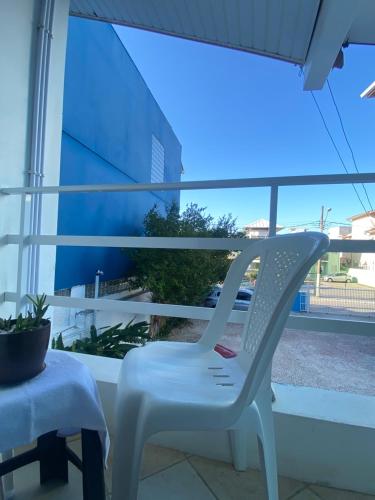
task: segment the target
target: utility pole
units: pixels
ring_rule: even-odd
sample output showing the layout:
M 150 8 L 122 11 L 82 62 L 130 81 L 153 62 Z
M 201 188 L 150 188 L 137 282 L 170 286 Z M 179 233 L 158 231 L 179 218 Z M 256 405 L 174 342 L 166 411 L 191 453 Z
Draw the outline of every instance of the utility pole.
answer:
M 103 271 L 102 271 L 98 269 L 96 272 L 95 277 L 95 281 L 94 298 L 97 299 L 98 299 L 99 295 L 99 287 L 100 277 L 104 275 Z M 93 312 L 93 324 L 96 328 L 97 313 L 95 309 Z
M 321 260 L 320 258 L 317 262 L 316 288 L 316 292 L 315 293 L 316 297 L 320 297 L 320 290 L 321 264 Z M 331 208 L 328 208 L 325 217 L 324 216 L 324 211 L 325 207 L 323 205 L 321 208 L 320 222 L 319 226 L 320 230 L 320 232 L 323 232 L 325 227 L 326 219 L 327 221 L 328 214 L 331 210 Z

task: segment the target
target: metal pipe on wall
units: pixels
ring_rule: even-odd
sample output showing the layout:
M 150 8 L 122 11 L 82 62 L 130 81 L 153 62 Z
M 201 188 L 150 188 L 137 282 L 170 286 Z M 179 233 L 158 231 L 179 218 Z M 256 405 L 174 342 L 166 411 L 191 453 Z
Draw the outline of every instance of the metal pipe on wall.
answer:
M 54 10 L 54 0 L 42 0 L 41 5 L 39 21 L 37 26 L 38 32 L 36 54 L 36 69 L 35 76 L 31 142 L 30 168 L 26 173 L 25 185 L 32 187 L 41 187 L 43 183 L 46 118 L 47 99 L 51 44 Z M 30 293 L 36 293 L 38 289 L 39 265 L 39 255 L 40 253 L 38 245 L 31 245 L 28 256 L 27 283 L 27 291 Z M 36 193 L 31 198 L 30 221 L 30 235 L 40 235 L 41 229 L 42 197 L 40 193 Z

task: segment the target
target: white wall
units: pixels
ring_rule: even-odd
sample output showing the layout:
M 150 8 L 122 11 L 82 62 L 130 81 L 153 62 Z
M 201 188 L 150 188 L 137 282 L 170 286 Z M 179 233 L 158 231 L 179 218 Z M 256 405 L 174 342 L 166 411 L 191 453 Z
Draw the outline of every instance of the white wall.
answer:
M 375 217 L 366 216 L 359 219 L 355 220 L 352 221 L 352 239 L 371 239 L 371 238 L 367 233 L 367 231 L 375 227 Z
M 351 233 L 351 229 L 352 230 L 350 226 L 337 226 L 329 229 L 328 234 L 329 238 L 332 239 L 342 239 L 344 235 L 345 236 L 346 236 Z
M 36 12 L 34 1 L 25 2 L 21 0 L 10 0 L 1 2 L 0 11 L 0 68 L 1 73 L 0 84 L 0 186 L 16 186 L 23 185 L 24 179 L 24 171 L 27 163 L 30 128 L 30 99 L 33 79 L 30 64 L 34 56 L 33 51 L 34 38 L 33 34 Z M 16 285 L 17 253 L 15 247 L 6 247 L 0 246 L 0 292 L 16 290 Z M 0 235 L 19 232 L 19 197 L 5 197 L 0 195 Z M 10 309 L 10 305 L 6 303 L 0 310 L 3 315 Z
M 52 336 L 57 336 L 61 331 L 63 340 L 65 345 L 70 345 L 74 340 L 88 335 L 90 327 L 93 323 L 94 319 L 94 311 L 70 308 L 52 307 L 50 315 L 52 319 Z M 113 311 L 97 311 L 95 323 L 98 329 L 113 326 L 119 323 L 125 325 L 131 321 L 135 323 L 145 321 L 150 323 L 150 316 L 142 314 L 120 313 Z M 115 294 L 107 295 L 102 298 L 114 300 L 126 300 L 128 296 L 130 300 L 136 302 L 150 302 L 150 293 L 141 293 L 134 296 L 134 292 L 124 291 Z M 85 285 L 80 285 L 71 289 L 71 297 L 85 298 Z
M 358 281 L 359 284 L 375 287 L 375 271 L 373 270 L 350 268 L 349 271 L 349 275 L 355 277 Z M 368 255 L 372 256 L 375 254 L 361 254 L 364 255 Z
M 2 0 L 0 7 L 0 180 L 0 186 L 24 186 L 25 173 L 29 165 L 33 93 L 37 27 L 41 0 Z M 47 115 L 45 162 L 45 184 L 57 184 L 59 180 L 60 150 L 62 119 L 62 107 L 67 27 L 69 0 L 60 0 L 56 2 L 51 53 Z M 17 246 L 0 246 L 0 293 L 16 291 Z M 20 200 L 19 196 L 0 196 L 0 237 L 7 233 L 19 233 L 19 210 Z M 54 273 L 54 249 L 45 249 L 42 254 L 42 263 L 40 277 L 41 290 L 48 292 L 53 291 Z M 57 215 L 57 198 L 50 197 L 44 204 L 46 215 L 43 220 L 43 230 L 52 234 L 56 231 Z M 7 314 L 13 311 L 13 304 L 0 304 L 0 315 Z

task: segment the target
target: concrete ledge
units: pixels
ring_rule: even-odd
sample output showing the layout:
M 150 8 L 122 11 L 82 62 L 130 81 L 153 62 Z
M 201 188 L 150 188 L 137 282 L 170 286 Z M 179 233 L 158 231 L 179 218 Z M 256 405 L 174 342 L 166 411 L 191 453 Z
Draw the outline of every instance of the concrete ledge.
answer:
M 285 415 L 290 415 L 329 422 L 362 427 L 370 429 L 375 429 L 375 397 L 364 395 L 323 389 L 300 386 L 286 385 L 273 383 L 273 387 L 276 395 L 276 400 L 273 406 L 274 412 Z

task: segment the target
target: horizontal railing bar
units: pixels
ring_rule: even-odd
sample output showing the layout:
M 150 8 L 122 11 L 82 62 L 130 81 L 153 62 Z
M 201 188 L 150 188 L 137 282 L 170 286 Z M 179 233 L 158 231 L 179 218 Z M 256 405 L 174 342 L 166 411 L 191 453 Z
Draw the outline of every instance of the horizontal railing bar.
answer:
M 375 240 L 337 240 L 331 239 L 328 251 L 331 252 L 351 252 L 355 253 L 357 252 L 366 253 L 370 253 L 375 252 Z
M 139 237 L 117 236 L 81 236 L 59 235 L 40 235 L 38 236 L 28 236 L 24 238 L 24 245 L 32 244 L 64 246 L 108 247 L 141 248 L 158 248 L 181 249 L 232 250 L 243 250 L 258 239 L 238 238 L 189 238 L 167 237 Z M 348 252 L 375 253 L 375 240 L 330 240 L 329 252 Z M 19 235 L 6 235 L 1 239 L 0 244 L 18 244 L 23 241 Z
M 0 193 L 5 195 L 26 193 L 30 194 L 35 193 L 53 194 L 62 193 L 116 192 L 160 191 L 187 190 L 197 190 L 260 187 L 285 186 L 320 185 L 361 183 L 375 183 L 375 173 L 362 173 L 360 174 L 336 174 L 304 176 L 293 176 L 273 177 L 230 179 L 195 181 L 187 181 L 171 183 L 144 183 L 122 184 L 80 185 L 51 186 L 35 187 L 25 187 L 1 188 Z
M 287 328 L 312 331 L 313 332 L 324 332 L 340 334 L 345 334 L 365 336 L 375 336 L 375 323 L 370 321 L 329 318 L 325 318 L 312 316 L 296 315 L 290 315 L 287 324 Z
M 243 238 L 200 238 L 158 237 L 139 237 L 105 236 L 79 236 L 57 235 L 43 235 L 39 236 L 28 236 L 24 238 L 24 244 L 34 244 L 64 246 L 110 247 L 145 248 L 151 248 L 188 249 L 225 250 L 243 250 L 256 241 Z M 7 240 L 8 244 L 18 244 L 21 239 L 19 235 L 8 235 Z
M 106 299 L 94 299 L 78 298 L 59 296 L 52 296 L 48 295 L 46 301 L 52 306 L 83 309 L 120 312 L 135 314 L 152 315 L 157 315 L 171 317 L 179 317 L 193 319 L 210 320 L 214 312 L 213 309 L 202 307 L 163 304 L 129 301 L 122 301 Z M 330 333 L 371 336 L 375 335 L 374 322 L 359 320 L 335 319 L 292 314 L 288 317 L 287 328 Z M 229 321 L 236 323 L 244 323 L 246 316 L 246 312 L 242 311 L 232 311 Z M 18 299 L 16 293 L 8 292 L 4 292 L 4 300 L 10 302 L 14 302 Z
M 45 302 L 52 306 L 80 309 L 85 309 L 128 313 L 132 314 L 151 315 L 157 315 L 169 317 L 176 317 L 194 319 L 208 320 L 212 317 L 213 309 L 202 307 L 167 304 L 162 304 L 147 302 L 125 301 L 106 299 L 77 298 L 62 296 L 54 296 L 48 295 Z M 243 311 L 233 311 L 230 316 L 229 322 L 243 323 L 245 314 Z M 16 300 L 16 294 L 5 292 L 5 300 L 13 302 Z

